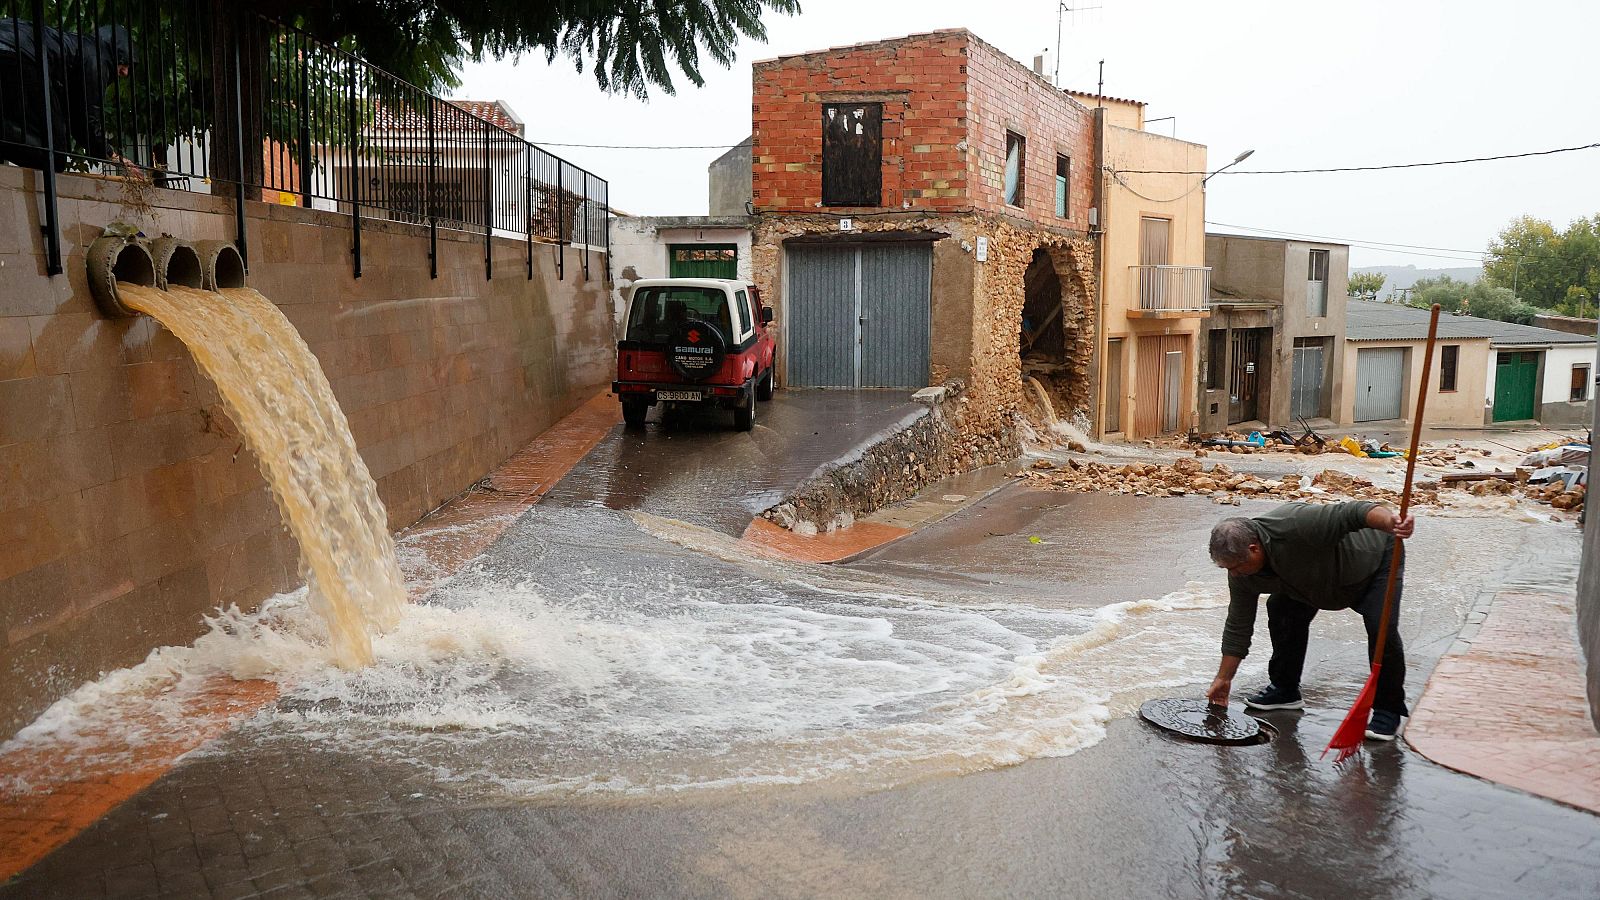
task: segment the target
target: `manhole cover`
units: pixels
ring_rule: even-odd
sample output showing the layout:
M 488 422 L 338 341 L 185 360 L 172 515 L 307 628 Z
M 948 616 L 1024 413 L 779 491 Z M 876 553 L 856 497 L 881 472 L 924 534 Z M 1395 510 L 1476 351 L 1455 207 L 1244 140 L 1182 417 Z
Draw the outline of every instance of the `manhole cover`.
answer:
M 1217 744 L 1250 744 L 1262 742 L 1261 723 L 1256 719 L 1224 707 L 1213 706 L 1203 699 L 1172 699 L 1149 700 L 1139 708 L 1141 717 L 1161 729 L 1199 742 Z

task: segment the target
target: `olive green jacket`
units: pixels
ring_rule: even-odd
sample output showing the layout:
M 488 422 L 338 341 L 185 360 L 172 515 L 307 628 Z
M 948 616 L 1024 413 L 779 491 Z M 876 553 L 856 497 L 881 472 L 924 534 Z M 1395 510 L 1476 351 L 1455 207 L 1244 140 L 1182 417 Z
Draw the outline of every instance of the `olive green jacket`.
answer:
M 1258 535 L 1267 561 L 1262 571 L 1253 576 L 1229 576 L 1230 601 L 1222 639 L 1222 654 L 1240 657 L 1248 655 L 1260 594 L 1279 594 L 1321 609 L 1342 609 L 1353 605 L 1382 562 L 1384 553 L 1394 539 L 1385 532 L 1367 527 L 1366 515 L 1377 504 L 1361 501 L 1323 505 L 1290 502 L 1249 520 Z

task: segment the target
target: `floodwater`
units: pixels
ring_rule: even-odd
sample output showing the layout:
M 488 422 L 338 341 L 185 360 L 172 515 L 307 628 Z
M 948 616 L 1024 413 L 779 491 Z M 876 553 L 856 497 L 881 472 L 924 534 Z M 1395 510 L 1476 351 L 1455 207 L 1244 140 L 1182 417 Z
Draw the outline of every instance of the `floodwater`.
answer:
M 671 896 L 1503 896 L 1512 891 L 1578 897 L 1596 883 L 1597 818 L 1441 770 L 1398 745 L 1371 748 L 1339 770 L 1316 758 L 1367 673 L 1359 617 L 1319 615 L 1307 667 L 1308 712 L 1271 715 L 1279 737 L 1261 747 L 1199 747 L 1161 735 L 1132 717 L 1146 698 L 1198 695 L 1213 675 L 1225 602 L 1224 577 L 1204 556 L 1204 535 L 1219 517 L 1256 512 L 1197 500 L 1061 494 L 1007 488 L 946 521 L 846 566 L 816 566 L 757 559 L 741 548 L 725 506 L 750 500 L 741 467 L 803 471 L 796 460 L 728 450 L 738 435 L 697 435 L 677 459 L 633 451 L 622 469 L 615 454 L 665 435 L 653 427 L 643 435 L 608 438 L 565 486 L 515 521 L 494 547 L 372 640 L 374 665 L 349 671 L 330 665 L 311 637 L 304 595 L 285 596 L 161 661 L 178 673 L 268 669 L 284 682 L 282 700 L 205 750 L 13 884 L 43 894 L 103 865 L 142 866 L 172 838 L 194 841 L 207 883 L 230 884 L 197 798 L 222 797 L 237 844 L 279 847 L 266 872 L 241 876 L 258 891 L 282 882 L 323 894 L 407 893 L 374 872 L 425 895 L 636 894 Z M 1570 525 L 1494 516 L 1425 518 L 1413 543 L 1400 627 L 1408 642 L 1411 699 L 1481 593 L 1503 585 L 1570 586 L 1578 543 Z M 1242 692 L 1263 680 L 1265 629 L 1236 683 Z M 697 495 L 694 516 L 667 517 L 662 495 Z M 727 460 L 719 478 L 649 474 L 651 465 L 702 473 Z M 59 720 L 106 707 L 67 703 L 51 713 Z M 402 568 L 419 562 L 402 542 Z

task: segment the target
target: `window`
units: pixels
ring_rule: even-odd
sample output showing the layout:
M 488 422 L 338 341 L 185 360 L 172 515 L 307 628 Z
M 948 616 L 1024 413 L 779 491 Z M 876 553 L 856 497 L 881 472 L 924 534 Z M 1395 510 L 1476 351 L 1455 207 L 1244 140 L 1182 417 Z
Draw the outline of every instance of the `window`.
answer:
M 1329 258 L 1329 250 L 1310 250 L 1309 255 L 1307 300 L 1309 317 L 1325 317 L 1327 313 L 1327 289 Z
M 1006 155 L 1004 189 L 1004 201 L 1007 205 L 1021 207 L 1024 203 L 1025 165 L 1025 139 L 1017 133 L 1006 131 Z
M 822 201 L 824 206 L 881 206 L 882 162 L 882 103 L 832 103 L 823 105 Z
M 1441 358 L 1439 392 L 1453 392 L 1457 390 L 1457 377 L 1460 346 L 1456 345 L 1447 345 L 1441 348 Z
M 751 335 L 754 327 L 755 317 L 746 291 L 739 289 L 736 293 L 738 311 L 742 320 L 739 338 L 741 341 Z
M 719 288 L 705 287 L 646 287 L 635 290 L 625 339 L 655 344 L 669 340 L 674 330 L 685 321 L 694 320 L 717 325 L 724 336 L 732 337 L 732 316 L 725 292 Z
M 1057 217 L 1064 218 L 1069 217 L 1070 165 L 1070 159 L 1063 155 L 1058 155 L 1056 163 L 1055 194 L 1055 213 Z
M 1570 402 L 1582 402 L 1588 399 L 1588 386 L 1590 378 L 1590 367 L 1586 364 L 1576 364 L 1572 366 L 1569 398 Z
M 1207 360 L 1207 389 L 1219 389 L 1223 387 L 1227 348 L 1227 331 L 1223 329 L 1212 329 L 1209 333 Z

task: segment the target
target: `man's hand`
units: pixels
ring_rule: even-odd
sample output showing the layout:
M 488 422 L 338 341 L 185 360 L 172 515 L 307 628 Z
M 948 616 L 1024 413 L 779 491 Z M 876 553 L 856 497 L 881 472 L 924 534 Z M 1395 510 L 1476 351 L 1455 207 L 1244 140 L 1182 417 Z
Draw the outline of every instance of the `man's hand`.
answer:
M 1415 518 L 1409 514 L 1403 517 L 1398 516 L 1394 511 L 1382 506 L 1375 506 L 1367 513 L 1366 522 L 1368 527 L 1383 531 L 1402 539 L 1407 539 L 1413 535 L 1415 527 Z
M 1219 706 L 1226 706 L 1231 692 L 1231 679 L 1218 675 L 1212 683 L 1206 694 L 1207 702 Z

